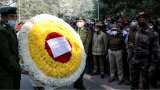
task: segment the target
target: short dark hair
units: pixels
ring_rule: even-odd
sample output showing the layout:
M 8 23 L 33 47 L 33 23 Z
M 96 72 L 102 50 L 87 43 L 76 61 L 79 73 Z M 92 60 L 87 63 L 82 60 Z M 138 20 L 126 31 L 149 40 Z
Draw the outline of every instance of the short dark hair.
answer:
M 151 16 L 151 12 L 149 10 L 145 9 L 140 9 L 137 15 L 136 16 L 137 21 L 139 18 L 144 18 L 150 20 Z

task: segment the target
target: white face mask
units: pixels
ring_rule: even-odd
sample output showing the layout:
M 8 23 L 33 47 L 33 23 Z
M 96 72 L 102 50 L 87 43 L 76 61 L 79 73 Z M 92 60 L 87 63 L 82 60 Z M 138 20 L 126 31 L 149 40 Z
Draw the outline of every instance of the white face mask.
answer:
M 76 25 L 80 28 L 84 27 L 85 23 L 84 21 L 80 22 L 77 22 Z
M 15 29 L 16 24 L 16 20 L 8 20 L 7 24 L 12 28 Z
M 111 35 L 117 35 L 118 32 L 117 31 L 113 31 L 112 30 Z
M 149 28 L 153 29 L 153 25 L 149 25 Z
M 130 25 L 133 26 L 137 26 L 138 24 L 138 22 L 136 21 L 132 21 Z

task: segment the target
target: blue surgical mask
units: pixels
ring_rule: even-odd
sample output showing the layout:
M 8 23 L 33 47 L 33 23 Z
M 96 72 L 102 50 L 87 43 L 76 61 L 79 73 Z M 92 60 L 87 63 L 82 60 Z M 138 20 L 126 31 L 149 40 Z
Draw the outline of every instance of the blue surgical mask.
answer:
M 12 28 L 15 29 L 16 24 L 16 20 L 8 20 L 7 24 Z

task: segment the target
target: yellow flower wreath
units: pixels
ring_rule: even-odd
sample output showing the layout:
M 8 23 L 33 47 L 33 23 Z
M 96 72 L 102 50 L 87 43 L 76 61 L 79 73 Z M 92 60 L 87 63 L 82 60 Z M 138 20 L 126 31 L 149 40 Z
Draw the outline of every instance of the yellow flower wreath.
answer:
M 60 24 L 62 23 L 57 23 L 54 21 L 47 21 L 45 22 L 39 22 L 32 26 L 34 27 L 32 29 L 29 33 L 28 40 L 29 38 L 29 50 L 31 54 L 32 58 L 38 67 L 47 75 L 52 77 L 56 77 L 58 78 L 62 77 L 66 77 L 74 72 L 79 66 L 81 62 L 80 60 L 82 59 L 81 56 L 82 51 L 79 44 L 78 44 L 79 42 L 75 39 L 70 31 L 63 25 Z M 53 32 L 57 32 L 57 31 L 67 39 L 71 43 L 72 47 L 72 52 L 71 50 L 72 55 L 68 63 L 62 63 L 54 61 L 52 57 L 50 57 L 45 49 L 45 40 L 48 34 Z
M 19 45 L 19 51 L 24 63 L 24 68 L 30 72 L 28 73 L 34 77 L 34 79 L 46 85 L 57 87 L 59 87 L 73 84 L 80 76 L 83 72 L 85 67 L 85 62 L 86 56 L 82 42 L 79 35 L 75 32 L 73 28 L 62 20 L 54 16 L 46 14 L 42 14 L 34 17 L 26 22 L 22 27 L 22 28 L 17 35 L 18 35 Z M 53 59 L 53 58 L 48 51 L 48 47 L 46 50 L 46 40 L 48 40 L 48 34 L 49 36 L 53 33 L 57 33 L 59 34 L 68 41 L 71 47 L 71 51 L 68 53 L 71 54 L 71 55 L 68 62 L 68 60 L 64 63 L 57 61 L 57 58 Z M 49 38 L 49 39 L 53 39 L 51 38 L 53 37 Z M 63 59 L 65 58 L 64 56 Z

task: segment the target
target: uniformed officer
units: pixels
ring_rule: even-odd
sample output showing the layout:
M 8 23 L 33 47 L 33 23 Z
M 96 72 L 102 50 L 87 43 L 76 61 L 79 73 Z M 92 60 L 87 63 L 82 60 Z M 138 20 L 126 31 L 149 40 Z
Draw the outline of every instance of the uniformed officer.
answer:
M 150 16 L 143 11 L 141 13 L 140 11 L 137 17 L 139 27 L 138 30 L 135 30 L 134 33 L 129 33 L 128 46 L 128 59 L 130 66 L 130 72 L 131 90 L 133 90 L 140 89 L 139 85 L 141 84 L 141 89 L 149 90 L 149 69 L 153 69 L 154 65 L 155 67 L 159 59 L 159 49 L 158 34 L 153 30 L 148 27 L 149 17 Z M 141 82 L 143 83 L 140 83 L 140 80 L 143 80 Z M 140 78 L 141 75 L 141 79 Z
M 86 29 L 86 20 L 84 18 L 80 17 L 77 21 L 78 30 L 76 30 L 80 37 L 82 41 L 85 51 L 85 52 L 87 56 L 89 54 L 91 50 L 89 49 L 91 49 L 90 45 L 91 46 L 92 37 L 92 33 L 90 30 L 89 31 L 87 27 Z M 83 83 L 83 77 L 85 72 L 83 72 L 83 73 L 80 77 L 74 84 L 74 88 L 79 89 L 83 89 L 84 90 L 85 88 L 84 84 Z M 89 62 L 87 59 L 86 62 L 87 64 L 85 68 L 88 68 Z
M 0 24 L 0 56 L 0 89 L 4 90 L 9 89 L 13 90 L 14 89 L 20 89 L 20 85 L 21 71 L 19 63 L 18 50 L 18 44 L 16 35 L 15 31 L 16 19 L 17 19 L 16 8 L 14 7 L 4 7 L 0 8 L 1 19 Z

